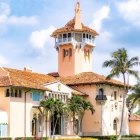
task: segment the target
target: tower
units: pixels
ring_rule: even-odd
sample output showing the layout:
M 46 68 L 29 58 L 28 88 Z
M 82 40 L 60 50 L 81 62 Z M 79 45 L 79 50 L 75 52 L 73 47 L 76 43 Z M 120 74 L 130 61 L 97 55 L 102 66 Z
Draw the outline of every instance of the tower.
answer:
M 91 72 L 92 70 L 92 52 L 94 47 L 95 47 L 94 41 L 95 37 L 99 34 L 96 31 L 84 25 L 81 21 L 81 16 L 80 3 L 81 2 L 77 1 L 75 11 L 75 17 L 71 20 L 63 27 L 56 30 L 52 33 L 52 37 L 56 38 L 55 39 L 55 47 L 58 52 L 58 72 L 60 76 L 69 76 L 78 74 L 84 72 Z

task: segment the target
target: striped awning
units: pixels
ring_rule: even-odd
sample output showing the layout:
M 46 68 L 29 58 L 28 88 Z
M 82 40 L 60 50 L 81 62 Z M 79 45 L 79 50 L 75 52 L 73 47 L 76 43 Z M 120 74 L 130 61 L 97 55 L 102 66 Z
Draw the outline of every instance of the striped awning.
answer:
M 0 110 L 0 124 L 8 124 L 8 117 L 7 112 Z

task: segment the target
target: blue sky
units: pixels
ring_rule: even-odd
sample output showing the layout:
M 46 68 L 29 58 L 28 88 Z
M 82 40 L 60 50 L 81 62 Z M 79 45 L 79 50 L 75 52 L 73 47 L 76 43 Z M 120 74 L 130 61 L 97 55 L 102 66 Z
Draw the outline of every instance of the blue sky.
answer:
M 57 53 L 54 47 L 54 40 L 49 35 L 57 28 L 64 26 L 68 21 L 74 17 L 74 12 L 76 0 L 15 0 L 0 0 L 0 66 L 22 69 L 26 66 L 32 67 L 33 71 L 38 72 L 46 73 L 54 71 L 57 71 Z M 109 58 L 111 52 L 123 47 L 127 49 L 130 56 L 140 56 L 140 7 L 140 0 L 80 0 L 81 5 L 82 21 L 85 25 L 89 26 L 99 32 L 101 34 L 96 39 L 96 47 L 93 52 L 93 71 L 102 74 L 107 75 L 110 69 L 103 69 L 102 66 L 103 61 Z

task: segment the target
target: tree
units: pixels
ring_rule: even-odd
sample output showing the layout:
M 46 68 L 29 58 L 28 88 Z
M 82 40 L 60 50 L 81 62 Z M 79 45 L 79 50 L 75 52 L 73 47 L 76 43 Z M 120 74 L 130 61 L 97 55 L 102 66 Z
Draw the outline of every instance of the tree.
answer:
M 53 140 L 55 132 L 57 122 L 60 117 L 62 116 L 65 111 L 66 108 L 64 104 L 61 100 L 58 99 L 56 100 L 52 98 L 49 98 L 51 99 L 41 101 L 40 103 L 40 107 L 44 108 L 43 109 L 46 113 L 45 112 L 46 119 L 47 121 L 48 115 L 49 112 L 50 114 L 49 115 L 54 119 L 53 115 L 54 116 L 56 113 L 56 120 L 52 120 L 55 121 L 53 128 L 53 130 L 52 135 L 53 133 L 52 138 Z
M 47 125 L 47 121 L 50 114 L 51 117 L 54 113 L 54 108 L 55 100 L 52 98 L 51 98 L 47 100 L 42 100 L 40 103 L 39 109 L 42 115 L 46 117 L 46 123 L 45 126 L 46 124 L 45 128 Z
M 121 120 L 120 131 L 118 139 L 119 140 L 121 139 L 123 123 L 124 115 L 125 108 L 126 96 L 128 92 L 128 88 L 129 88 L 127 81 L 129 79 L 129 75 L 131 75 L 137 78 L 138 78 L 138 71 L 133 70 L 134 65 L 135 66 L 138 66 L 139 64 L 139 59 L 138 57 L 134 57 L 130 58 L 128 57 L 127 50 L 123 48 L 121 49 L 116 50 L 118 51 L 113 52 L 111 56 L 113 58 L 110 60 L 108 60 L 103 63 L 103 67 L 110 67 L 111 69 L 110 73 L 107 77 L 108 79 L 112 78 L 116 76 L 118 77 L 121 76 L 123 77 L 123 81 L 125 94 L 123 94 L 123 105 L 122 109 Z
M 90 110 L 92 113 L 93 114 L 95 110 L 94 109 L 93 105 L 88 101 L 85 101 L 84 98 L 83 98 L 79 96 L 73 96 L 72 98 L 68 100 L 68 108 L 72 114 L 73 120 L 73 131 L 74 129 L 74 125 L 76 120 L 76 116 L 80 116 L 80 130 L 82 130 L 82 123 L 83 117 L 85 113 L 86 110 Z
M 132 107 L 136 107 L 134 106 L 138 105 L 140 110 L 140 82 L 138 82 L 132 89 L 132 94 L 130 94 L 128 98 L 131 102 L 132 103 Z

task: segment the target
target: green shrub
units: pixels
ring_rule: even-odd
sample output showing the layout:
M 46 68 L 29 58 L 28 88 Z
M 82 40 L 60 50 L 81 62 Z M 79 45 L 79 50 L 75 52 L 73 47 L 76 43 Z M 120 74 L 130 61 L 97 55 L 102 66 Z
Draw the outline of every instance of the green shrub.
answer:
M 11 140 L 13 139 L 9 137 L 7 138 L 0 138 L 0 140 Z

